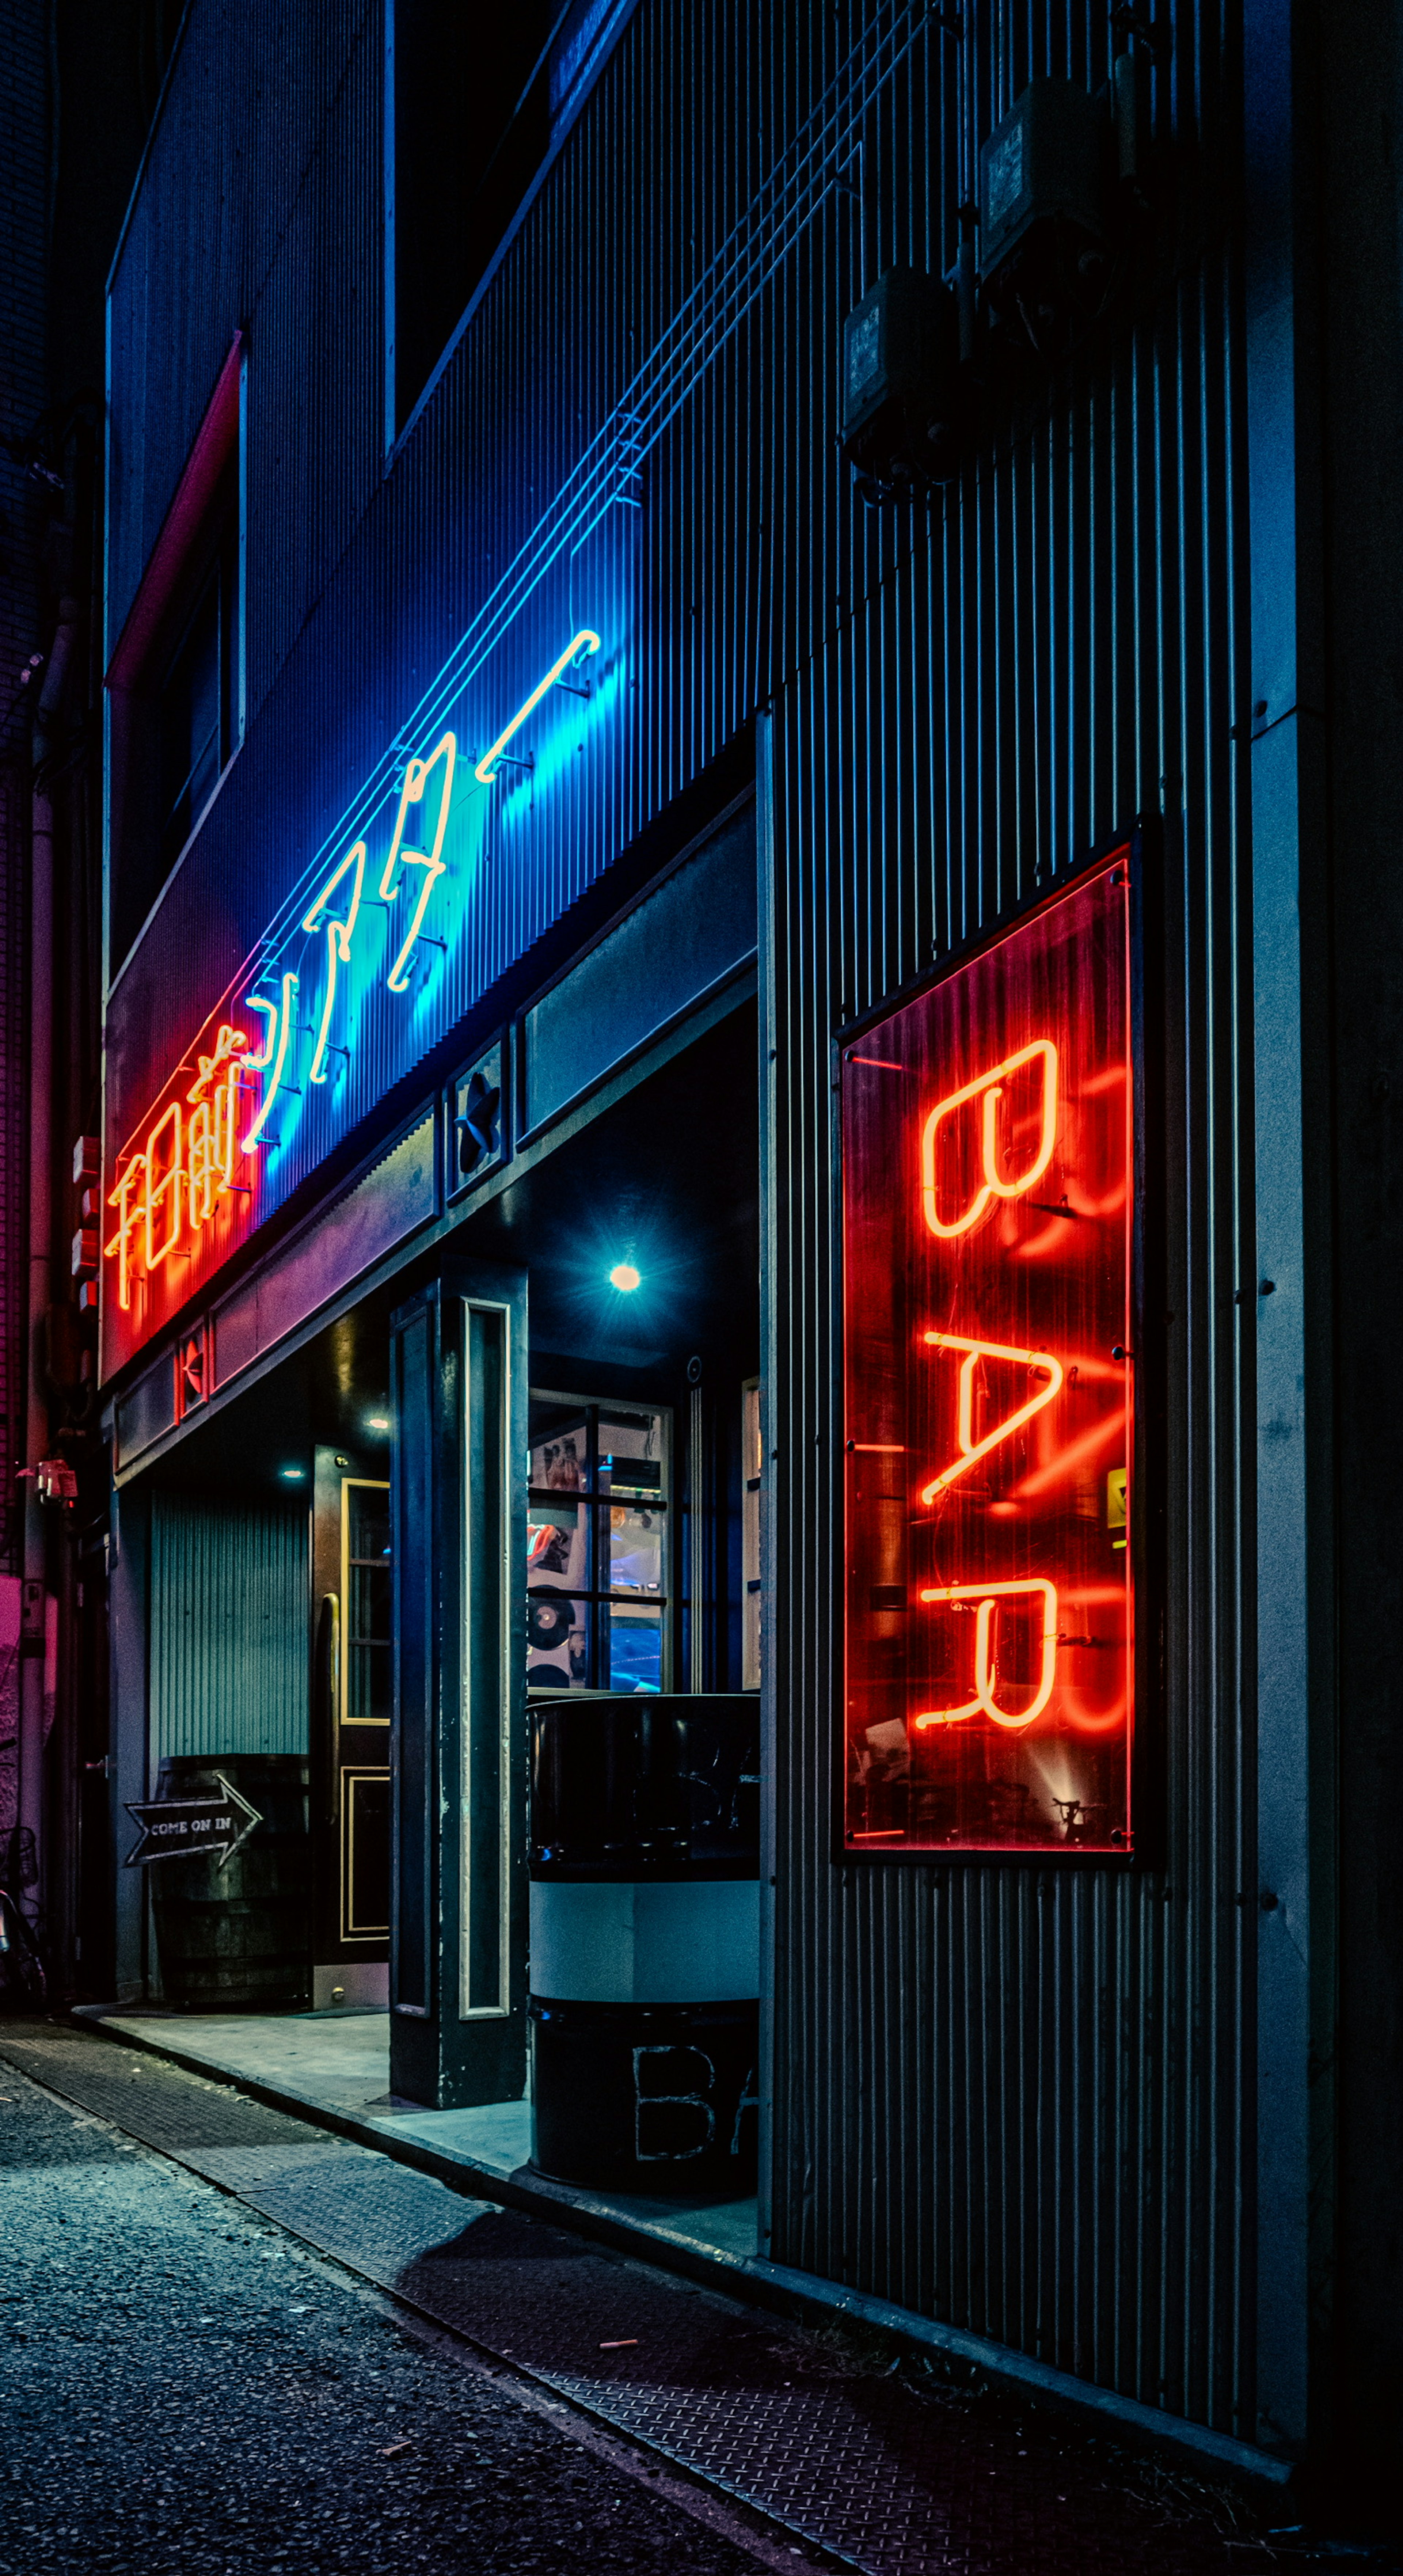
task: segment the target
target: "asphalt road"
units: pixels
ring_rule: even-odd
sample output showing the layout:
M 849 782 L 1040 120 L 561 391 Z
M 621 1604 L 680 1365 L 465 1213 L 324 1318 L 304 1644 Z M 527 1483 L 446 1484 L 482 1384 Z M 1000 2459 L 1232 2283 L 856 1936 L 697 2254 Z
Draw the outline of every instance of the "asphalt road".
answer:
M 462 2195 L 435 2177 L 143 2052 L 38 2016 L 0 2024 L 0 2570 L 120 2569 L 138 2576 L 393 2569 L 415 2576 L 590 2570 L 796 2576 L 839 2562 L 889 2576 L 1227 2576 L 1346 2560 L 1376 2576 L 1403 2576 L 1395 2550 L 1323 2532 L 1195 2478 L 1181 2462 L 1130 2448 L 971 2375 L 939 2374 L 845 2333 L 801 2329 L 536 2218 Z
M 118 2568 L 137 2576 L 229 2570 L 494 2571 L 605 2569 L 619 2576 L 753 2576 L 758 2561 L 577 2440 L 525 2393 L 420 2336 L 382 2299 L 212 2187 L 0 2065 L 0 2343 L 4 2356 L 0 2571 Z

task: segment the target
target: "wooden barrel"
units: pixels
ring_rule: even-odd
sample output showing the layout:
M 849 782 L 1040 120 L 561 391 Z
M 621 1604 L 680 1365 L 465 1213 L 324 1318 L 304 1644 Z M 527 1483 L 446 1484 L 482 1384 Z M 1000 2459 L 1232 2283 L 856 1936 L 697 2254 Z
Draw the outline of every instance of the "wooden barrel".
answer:
M 214 1855 L 164 1860 L 151 1864 L 155 1934 L 164 1998 L 204 2011 L 293 2008 L 311 2001 L 310 1914 L 309 1762 L 305 1757 L 233 1754 L 168 1758 L 160 1765 L 157 1798 L 162 1801 L 219 1795 L 221 1777 L 259 1814 L 260 1822 L 221 1868 Z

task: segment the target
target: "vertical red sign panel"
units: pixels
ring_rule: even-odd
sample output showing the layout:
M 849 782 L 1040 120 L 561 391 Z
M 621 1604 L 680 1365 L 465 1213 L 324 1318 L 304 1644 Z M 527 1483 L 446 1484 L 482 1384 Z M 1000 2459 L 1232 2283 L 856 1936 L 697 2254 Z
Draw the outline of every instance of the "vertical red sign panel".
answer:
M 846 1050 L 842 1071 L 845 1308 L 847 1846 L 864 1851 L 1129 1850 L 1134 1641 L 1131 1531 L 1133 1099 L 1127 871 L 1110 863 L 973 956 Z

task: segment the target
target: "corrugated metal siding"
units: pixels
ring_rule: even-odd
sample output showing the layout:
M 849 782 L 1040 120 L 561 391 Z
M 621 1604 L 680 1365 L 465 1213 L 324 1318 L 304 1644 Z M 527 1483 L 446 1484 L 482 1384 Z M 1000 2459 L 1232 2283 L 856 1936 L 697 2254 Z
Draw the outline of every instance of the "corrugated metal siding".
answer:
M 840 318 L 890 259 L 949 264 L 979 142 L 1033 71 L 1105 78 L 1111 41 L 1103 6 L 965 8 L 963 42 L 923 8 L 774 9 L 766 0 L 645 0 L 388 480 L 379 485 L 379 8 L 316 12 L 315 64 L 266 82 L 289 37 L 274 0 L 198 1 L 114 304 L 114 399 L 121 414 L 193 317 L 209 343 L 150 412 L 168 490 L 235 324 L 250 326 L 250 739 L 120 991 L 108 1088 L 119 1130 L 165 1071 L 172 992 L 200 1019 L 287 893 L 289 861 L 315 851 L 626 393 L 728 241 L 747 266 L 712 270 L 713 318 L 648 455 L 633 543 L 634 677 L 611 756 L 558 781 L 514 867 L 493 871 L 461 1004 L 768 700 L 774 712 L 779 1370 L 770 1390 L 780 1637 L 774 2254 L 996 2337 L 1121 2390 L 1253 2437 L 1249 1983 L 1240 1527 L 1236 1290 L 1243 1276 L 1242 788 L 1230 732 L 1241 706 L 1240 343 L 1232 246 L 1212 194 L 1239 166 L 1231 45 L 1220 9 L 1175 13 L 1175 58 L 1158 110 L 1182 222 L 1176 266 L 1135 332 L 1076 367 L 928 514 L 864 515 L 834 459 Z M 1170 1450 L 1166 1868 L 1136 1875 L 981 1868 L 844 1869 L 831 1859 L 838 1544 L 829 1043 L 834 1029 L 1147 805 L 1167 815 Z M 239 200 L 216 239 L 195 183 L 212 153 Z M 117 549 L 128 591 L 155 520 Z M 527 667 L 542 637 L 524 616 L 510 651 Z M 819 106 L 813 170 L 790 149 Z
M 831 468 L 837 342 L 825 331 L 798 383 L 791 354 L 776 373 L 774 335 L 804 351 L 809 325 L 791 301 L 796 247 L 833 228 L 855 248 L 860 224 L 840 183 L 872 115 L 929 45 L 921 0 L 854 14 L 813 59 L 779 12 L 640 8 L 423 414 L 381 484 L 369 431 L 381 347 L 379 11 L 327 27 L 326 60 L 345 52 L 339 86 L 304 80 L 258 106 L 303 184 L 280 179 L 281 232 L 244 203 L 264 165 L 221 142 L 239 211 L 216 239 L 206 228 L 207 137 L 194 99 L 247 94 L 281 17 L 257 6 L 237 17 L 209 1 L 194 10 L 149 176 L 113 284 L 111 377 L 116 447 L 142 455 L 155 488 L 170 491 L 234 327 L 248 340 L 248 739 L 118 988 L 108 1022 L 108 1133 L 120 1146 L 171 1070 L 172 1039 L 188 1042 L 277 924 L 279 941 L 362 825 L 385 838 L 402 748 L 428 749 L 448 715 L 479 750 L 560 649 L 584 586 L 621 649 L 612 702 L 591 712 L 580 758 L 487 801 L 490 829 L 466 815 L 451 897 L 434 897 L 445 962 L 412 998 L 366 992 L 350 1071 L 286 1111 L 290 1148 L 264 1161 L 259 1208 L 271 1211 L 703 766 L 835 615 L 833 582 L 810 586 L 804 554 L 782 539 L 789 491 L 819 457 L 829 551 L 852 515 Z M 152 358 L 179 329 L 192 276 L 209 315 L 204 359 L 135 433 Z M 114 631 L 155 527 L 126 484 L 114 485 Z M 694 114 L 705 97 L 724 102 L 701 141 Z
M 150 1575 L 150 1757 L 153 1770 L 166 1755 L 306 1754 L 308 1750 L 309 1559 L 306 1515 L 212 1504 L 186 1495 L 156 1492 L 152 1500 Z
M 1103 370 L 1077 369 L 1049 413 L 1021 423 L 893 562 L 875 535 L 861 599 L 830 648 L 778 697 L 775 731 L 777 1151 L 781 1206 L 775 1281 L 780 1776 L 778 1810 L 774 2255 L 988 2335 L 1133 2396 L 1255 2439 L 1249 2264 L 1250 1932 L 1241 1705 L 1240 1384 L 1234 1294 L 1243 1273 L 1240 880 L 1245 787 L 1229 732 L 1240 708 L 1244 549 L 1236 511 L 1237 343 L 1231 260 L 1220 246 L 1198 259 Z M 834 1445 L 838 1232 L 830 1162 L 831 1033 L 1143 809 L 1164 812 L 1168 847 L 1161 945 L 1168 989 L 1170 1471 L 1165 1867 L 1127 1877 L 1090 1870 L 840 1867 L 832 1857 L 842 1496 Z M 992 123 L 1030 70 L 1104 68 L 1100 25 L 1086 51 L 1048 51 L 1013 10 L 990 24 L 981 120 Z M 1223 143 L 1210 28 L 1202 99 L 1181 101 Z M 812 288 L 817 309 L 842 307 L 849 274 L 838 256 Z

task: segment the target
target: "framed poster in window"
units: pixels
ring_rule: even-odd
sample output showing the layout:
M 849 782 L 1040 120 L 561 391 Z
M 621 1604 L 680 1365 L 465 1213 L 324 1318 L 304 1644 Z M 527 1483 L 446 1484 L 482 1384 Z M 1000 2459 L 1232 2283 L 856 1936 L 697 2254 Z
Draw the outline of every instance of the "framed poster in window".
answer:
M 973 950 L 842 1050 L 845 1481 L 845 1849 L 852 1854 L 1130 1855 L 1136 1655 L 1136 1358 L 1133 1316 L 1137 1111 L 1128 851 L 1119 851 Z

